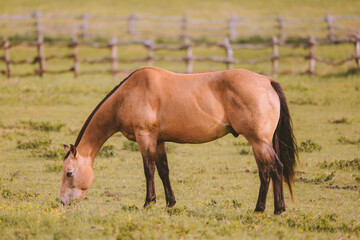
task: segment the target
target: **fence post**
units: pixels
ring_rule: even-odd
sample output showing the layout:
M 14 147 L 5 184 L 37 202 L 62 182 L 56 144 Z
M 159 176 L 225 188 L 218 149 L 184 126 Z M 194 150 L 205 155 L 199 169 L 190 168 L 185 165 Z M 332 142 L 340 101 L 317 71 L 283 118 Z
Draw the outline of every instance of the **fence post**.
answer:
M 81 26 L 82 30 L 82 34 L 83 40 L 87 41 L 89 36 L 88 36 L 89 20 L 89 15 L 85 13 L 84 13 L 82 17 L 82 24 Z
M 360 68 L 360 32 L 359 34 L 355 34 L 355 60 L 358 68 Z
M 3 44 L 4 50 L 4 58 L 6 65 L 7 69 L 6 67 L 6 76 L 9 78 L 11 78 L 11 65 L 9 51 L 9 42 L 7 38 L 4 38 L 4 46 Z
M 273 77 L 276 77 L 278 72 L 278 61 L 279 57 L 278 50 L 278 44 L 279 44 L 278 40 L 276 36 L 273 36 L 272 40 L 273 54 L 271 58 L 272 64 L 272 73 Z
M 45 71 L 45 61 L 43 51 L 43 38 L 42 36 L 38 39 L 37 44 L 38 55 L 39 67 L 39 76 L 41 76 L 42 77 Z
M 335 34 L 334 25 L 335 19 L 332 15 L 328 14 L 327 14 L 325 18 L 326 24 L 327 22 L 328 32 L 328 36 L 331 41 L 335 40 Z
M 227 57 L 226 62 L 227 68 L 228 70 L 232 69 L 233 65 L 232 67 L 233 59 L 233 50 L 231 46 L 230 42 L 228 38 L 225 38 L 223 45 L 226 51 Z
M 280 14 L 279 14 L 277 19 L 278 23 L 279 31 L 279 40 L 281 44 L 285 43 L 286 36 L 285 29 L 285 22 L 283 16 Z
M 77 78 L 79 75 L 79 67 L 78 50 L 78 40 L 76 34 L 74 34 L 73 37 L 73 43 L 71 45 L 73 48 L 73 52 L 74 68 L 73 66 L 74 76 Z
M 43 31 L 41 21 L 41 13 L 37 11 L 38 12 L 34 12 L 33 15 L 35 19 L 36 28 L 37 34 L 37 38 L 38 40 L 43 38 Z
M 37 31 L 37 47 L 38 55 L 37 59 L 39 62 L 39 76 L 43 76 L 45 69 L 45 61 L 43 53 L 43 36 L 41 20 L 41 13 L 39 12 L 34 12 L 33 15 L 35 19 Z
M 111 52 L 111 58 L 110 56 L 111 62 L 111 73 L 114 75 L 116 75 L 117 69 L 117 37 L 115 36 L 113 36 L 110 42 Z
M 187 40 L 188 36 L 188 23 L 189 21 L 187 15 L 184 15 L 182 19 L 182 25 L 181 30 L 182 28 L 182 35 L 181 33 L 180 38 L 184 39 L 184 41 L 189 41 Z
M 231 42 L 237 41 L 236 40 L 236 29 L 237 25 L 238 17 L 236 13 L 233 13 L 230 19 L 229 20 L 229 37 Z
M 128 34 L 130 35 L 130 39 L 133 40 L 135 35 L 135 24 L 136 16 L 133 12 L 132 14 L 130 14 L 127 20 L 128 22 Z
M 185 59 L 187 66 L 187 71 L 185 72 L 189 73 L 192 73 L 193 71 L 193 57 L 191 47 L 190 49 L 191 45 L 190 40 L 187 38 L 185 38 L 184 43 L 184 47 L 186 50 L 186 55 Z
M 144 43 L 144 44 L 148 51 L 147 62 L 148 60 L 147 64 L 148 66 L 152 66 L 153 65 L 154 55 L 154 51 L 153 53 L 154 47 L 154 43 L 150 40 L 146 40 Z
M 309 73 L 312 75 L 316 74 L 315 73 L 315 63 L 316 65 L 315 50 L 316 40 L 314 35 L 310 35 L 309 40 L 309 47 L 310 51 L 309 56 Z

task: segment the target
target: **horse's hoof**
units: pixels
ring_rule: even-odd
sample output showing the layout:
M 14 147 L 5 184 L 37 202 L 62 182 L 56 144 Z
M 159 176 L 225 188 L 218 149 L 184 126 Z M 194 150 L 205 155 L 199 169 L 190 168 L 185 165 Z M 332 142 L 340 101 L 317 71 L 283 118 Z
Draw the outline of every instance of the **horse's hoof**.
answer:
M 176 202 L 174 199 L 173 201 L 169 201 L 167 204 L 168 209 L 169 208 L 172 208 L 176 203 Z
M 254 211 L 256 213 L 262 213 L 266 210 L 264 208 L 260 208 L 256 207 Z
M 275 209 L 274 213 L 275 215 L 279 215 L 286 210 L 284 209 Z
M 153 200 L 146 200 L 144 204 L 143 208 L 146 208 L 156 203 L 156 199 L 151 199 Z

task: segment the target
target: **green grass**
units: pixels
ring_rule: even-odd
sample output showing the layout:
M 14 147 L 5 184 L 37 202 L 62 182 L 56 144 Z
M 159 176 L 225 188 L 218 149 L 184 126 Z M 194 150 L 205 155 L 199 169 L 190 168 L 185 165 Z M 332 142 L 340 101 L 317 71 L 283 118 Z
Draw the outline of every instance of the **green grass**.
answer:
M 118 134 L 111 138 L 102 149 L 94 165 L 96 179 L 85 200 L 69 207 L 63 207 L 58 200 L 63 152 L 61 144 L 74 143 L 78 132 L 92 109 L 120 80 L 106 75 L 82 76 L 76 80 L 69 74 L 55 76 L 1 79 L 0 88 L 0 141 L 0 230 L 3 239 L 20 238 L 55 239 L 80 238 L 92 239 L 105 238 L 283 238 L 305 239 L 309 238 L 326 239 L 338 237 L 358 238 L 360 233 L 358 200 L 360 175 L 358 165 L 360 150 L 357 140 L 360 134 L 359 93 L 357 75 L 313 77 L 302 75 L 285 75 L 278 78 L 284 88 L 289 101 L 299 146 L 305 150 L 300 153 L 300 158 L 295 189 L 296 202 L 292 204 L 287 188 L 285 192 L 287 211 L 279 217 L 273 215 L 273 196 L 269 192 L 266 214 L 256 214 L 252 212 L 256 203 L 259 184 L 256 164 L 253 158 L 251 148 L 242 137 L 236 139 L 229 135 L 214 142 L 198 145 L 167 143 L 171 179 L 178 202 L 174 209 L 166 209 L 161 180 L 156 176 L 158 202 L 149 209 L 142 209 L 145 193 L 145 179 L 142 168 L 142 161 L 136 146 Z
M 360 155 L 360 94 L 359 73 L 353 62 L 336 69 L 322 64 L 316 66 L 318 75 L 313 77 L 306 75 L 280 75 L 277 79 L 283 86 L 288 100 L 298 142 L 301 149 L 295 184 L 295 203 L 291 202 L 289 191 L 284 188 L 287 211 L 280 216 L 273 216 L 273 196 L 270 188 L 266 212 L 262 214 L 253 214 L 260 183 L 251 147 L 242 136 L 236 139 L 229 135 L 214 142 L 198 145 L 168 143 L 166 147 L 170 166 L 170 176 L 177 202 L 174 208 L 166 210 L 164 193 L 161 181 L 156 175 L 157 203 L 148 209 L 142 208 L 145 198 L 145 180 L 142 161 L 137 146 L 118 133 L 105 144 L 95 162 L 95 182 L 82 202 L 63 208 L 58 198 L 61 177 L 62 159 L 64 155 L 62 144 L 74 143 L 78 133 L 90 113 L 103 98 L 124 76 L 114 79 L 109 75 L 83 75 L 75 79 L 72 74 L 50 75 L 8 79 L 0 74 L 0 239 L 197 239 L 358 239 L 360 235 L 359 209 L 360 185 L 359 161 Z M 133 11 L 165 15 L 181 15 L 185 13 L 195 17 L 226 17 L 233 11 L 249 16 L 273 15 L 279 12 L 292 17 L 323 16 L 326 12 L 337 13 L 357 13 L 359 1 L 280 1 L 267 2 L 255 1 L 207 1 L 206 8 L 203 1 L 154 1 L 150 2 L 104 1 L 88 1 L 84 10 L 82 1 L 32 1 L 0 1 L 0 13 L 24 13 L 35 10 L 52 12 L 79 13 L 86 11 L 95 15 L 125 15 Z M 316 53 L 325 58 L 335 59 L 346 57 L 353 52 L 353 45 L 318 47 Z M 306 70 L 307 62 L 288 60 L 280 62 L 280 70 Z M 13 60 L 34 56 L 36 50 L 18 47 L 11 50 L 10 55 Z M 271 51 L 254 51 L 246 50 L 233 53 L 236 58 L 256 58 L 270 55 Z M 126 58 L 142 56 L 146 52 L 138 47 L 119 49 L 118 56 Z M 267 74 L 271 73 L 270 62 L 253 66 L 246 64 L 233 66 Z M 80 55 L 96 58 L 110 55 L 107 50 L 78 49 Z M 48 69 L 70 68 L 73 61 L 55 61 L 47 63 Z M 222 64 L 195 63 L 195 70 L 224 69 Z M 198 49 L 193 53 L 203 56 L 215 55 L 224 56 L 224 51 Z M 184 71 L 186 66 L 164 62 L 154 64 L 171 70 Z M 14 67 L 14 73 L 27 73 L 38 66 L 23 65 Z M 80 64 L 81 70 L 109 68 L 110 64 L 90 65 Z M 45 49 L 45 54 L 60 53 L 69 55 L 70 50 L 63 48 Z M 141 65 L 119 65 L 133 70 Z M 292 50 L 280 48 L 280 53 L 287 53 Z M 0 71 L 5 69 L 4 64 L 0 64 Z M 299 48 L 298 53 L 307 52 Z M 174 56 L 183 54 L 175 51 Z
M 185 8 L 186 3 L 182 3 L 185 12 L 190 11 L 194 12 L 194 16 L 215 18 L 228 16 L 229 12 L 243 10 L 249 5 L 245 12 L 251 13 L 249 9 L 253 10 L 252 16 L 262 16 L 264 11 L 269 11 L 268 15 L 275 15 L 283 9 L 275 7 L 279 5 L 288 7 L 284 14 L 288 13 L 296 6 L 298 14 L 289 14 L 289 17 L 304 17 L 303 15 L 310 17 L 318 17 L 323 10 L 330 11 L 335 14 L 352 13 L 359 1 L 346 1 L 341 8 L 336 8 L 339 1 L 334 2 L 324 1 L 314 1 L 309 5 L 304 3 L 300 8 L 296 1 L 288 5 L 285 0 L 272 2 L 268 8 L 264 7 L 258 8 L 258 1 L 245 1 L 240 5 L 230 1 L 220 4 L 209 1 L 209 9 L 216 9 L 217 15 L 207 16 L 203 8 L 196 8 L 197 2 L 190 4 L 192 8 Z M 329 60 L 339 61 L 354 54 L 354 45 L 349 43 L 329 46 L 316 46 L 316 56 Z M 316 62 L 316 74 L 323 76 L 336 74 L 340 76 L 356 75 L 360 72 L 353 60 L 341 66 L 333 67 L 320 62 Z M 37 0 L 31 3 L 24 1 L 20 11 L 18 5 L 4 0 L 0 8 L 5 13 L 15 13 L 38 8 L 51 12 L 55 3 L 51 2 L 43 3 Z M 287 73 L 296 72 L 305 72 L 308 68 L 308 60 L 288 58 L 279 60 L 279 71 Z M 126 60 L 142 57 L 147 57 L 147 51 L 142 45 L 118 46 L 117 55 L 119 59 Z M 234 50 L 233 58 L 240 61 L 245 60 L 264 58 L 272 56 L 272 48 L 262 50 L 252 50 L 246 49 Z M 79 47 L 77 56 L 81 59 L 87 58 L 91 59 L 106 58 L 110 57 L 110 50 L 85 47 Z M 37 54 L 35 47 L 20 47 L 9 49 L 10 59 L 15 61 L 27 58 L 33 59 Z M 215 48 L 192 47 L 193 56 L 204 57 L 212 56 L 221 57 L 226 57 L 225 49 Z M 73 59 L 53 59 L 46 62 L 45 70 L 64 70 L 73 67 Z M 232 68 L 244 68 L 268 75 L 272 72 L 270 61 L 254 65 L 246 64 L 234 64 Z M 210 62 L 194 62 L 194 71 L 218 70 L 224 69 L 225 64 Z M 36 64 L 12 65 L 12 72 L 14 76 L 24 74 L 32 73 L 40 67 Z M 156 61 L 154 66 L 182 72 L 186 72 L 186 65 L 164 61 Z M 66 47 L 52 47 L 45 45 L 44 50 L 45 57 L 55 54 L 67 55 L 72 54 L 72 50 Z M 79 68 L 80 72 L 85 72 L 89 70 L 110 70 L 111 63 L 93 64 L 80 63 Z M 177 51 L 158 50 L 154 52 L 154 57 L 184 57 L 187 53 L 183 50 Z M 93 2 L 89 1 L 86 5 L 91 13 L 98 16 L 103 11 L 107 11 L 110 16 L 115 6 L 108 7 L 105 0 L 100 12 L 98 8 L 94 9 Z M 291 53 L 304 54 L 309 54 L 309 50 L 301 48 L 293 49 L 281 46 L 279 50 L 280 56 Z M 320 104 L 308 96 L 300 96 L 291 100 L 293 104 Z M 59 11 L 69 13 L 77 11 L 75 6 L 82 1 L 75 1 L 70 5 L 63 5 L 57 1 Z M 147 63 L 118 63 L 118 69 L 133 70 L 142 66 Z M 173 5 L 169 4 L 163 8 L 161 15 L 173 14 Z M 148 12 L 154 5 L 149 6 L 145 2 L 141 11 Z M 39 91 L 35 88 L 23 89 L 24 93 L 30 95 L 32 91 Z M 65 102 L 70 100 L 61 98 L 57 99 L 52 98 L 53 102 Z M 121 14 L 126 4 L 131 4 L 125 0 L 124 4 L 116 15 Z M 319 12 L 315 15 L 309 10 L 310 6 Z M 0 71 L 5 71 L 5 64 L 0 64 Z M 162 6 L 163 2 L 158 0 L 156 7 Z M 68 38 L 57 40 L 68 42 Z M 0 57 L 3 57 L 4 52 L 0 50 Z M 253 44 L 257 39 L 249 39 Z M 360 85 L 353 86 L 359 90 Z M 101 39 L 106 42 L 111 39 Z M 174 41 L 177 46 L 181 43 Z M 262 39 L 262 43 L 269 39 Z M 327 8 L 322 8 L 326 4 Z
M 194 1 L 186 0 L 180 1 L 172 0 L 168 1 L 162 0 L 145 1 L 137 0 L 127 1 L 104 0 L 100 3 L 96 0 L 75 0 L 71 1 L 67 0 L 60 1 L 50 0 L 14 0 L 0 2 L 0 14 L 26 14 L 36 11 L 67 15 L 81 15 L 85 12 L 91 16 L 128 16 L 133 13 L 146 15 L 169 16 L 181 17 L 185 15 L 193 19 L 229 19 L 233 12 L 240 17 L 262 18 L 282 14 L 284 18 L 323 19 L 328 12 L 334 15 L 353 14 L 359 14 L 360 2 L 356 0 L 292 0 L 255 1 L 247 0 L 209 0 L 204 4 L 201 0 Z M 270 39 L 276 30 L 268 27 L 277 27 L 276 19 L 271 23 L 260 19 L 256 24 L 242 20 L 236 34 L 241 37 L 236 41 L 243 42 L 246 37 L 248 42 L 254 42 L 259 40 Z M 22 21 L 23 24 L 6 26 L 6 22 L 0 20 L 0 37 L 4 36 L 19 40 L 31 38 L 35 40 L 34 20 Z M 323 30 L 307 30 L 291 29 L 292 26 L 299 27 L 297 23 L 286 22 L 286 34 L 288 38 L 298 42 L 299 38 L 306 38 L 311 34 L 317 36 L 326 37 L 326 22 L 315 23 L 300 25 L 308 27 L 318 27 Z M 96 24 L 105 25 L 116 25 L 112 28 L 101 30 L 101 35 L 112 36 L 116 34 L 119 39 L 129 40 L 126 21 L 96 21 L 89 19 L 90 27 Z M 54 36 L 58 40 L 63 41 L 70 38 L 72 34 L 64 34 L 60 37 L 46 30 L 52 30 L 52 24 L 46 27 L 46 23 L 78 24 L 83 24 L 81 19 L 74 20 L 69 18 L 53 20 L 48 20 L 45 15 L 42 19 L 45 26 L 45 40 L 53 41 Z M 210 38 L 221 41 L 226 35 L 227 30 L 215 31 L 210 35 L 204 31 L 190 31 L 198 40 Z M 155 27 L 146 27 L 136 26 L 138 30 L 170 34 L 180 32 L 173 29 L 163 29 Z M 337 20 L 337 24 L 349 27 L 355 27 L 359 25 L 359 20 Z M 99 35 L 99 29 L 89 27 L 89 35 Z M 243 26 L 261 25 L 266 28 L 260 29 L 248 29 Z M 342 37 L 347 37 L 347 32 L 337 29 L 336 34 Z M 140 33 L 139 38 L 149 38 L 149 34 Z M 157 20 L 145 20 L 153 23 Z M 20 22 L 15 19 L 12 23 Z M 193 25 L 194 29 L 198 25 Z
M 143 1 L 139 0 L 125 1 L 104 0 L 100 3 L 95 0 L 89 0 L 85 2 L 81 0 L 48 1 L 44 0 L 14 0 L 12 1 L 2 1 L 0 4 L 0 13 L 6 14 L 13 13 L 27 13 L 33 11 L 56 12 L 60 12 L 76 14 L 81 14 L 84 12 L 94 15 L 106 16 L 117 15 L 128 15 L 133 12 L 138 13 L 148 13 L 160 15 L 168 15 L 181 16 L 184 14 L 194 17 L 202 18 L 203 17 L 216 19 L 218 18 L 229 17 L 229 13 L 235 12 L 241 16 L 263 16 L 276 15 L 280 13 L 287 17 L 310 17 L 308 16 L 316 17 L 323 16 L 329 12 L 335 14 L 359 14 L 360 3 L 355 0 L 338 1 L 336 0 L 297 0 L 291 1 L 285 0 L 263 1 L 258 1 L 244 0 L 240 1 L 234 0 L 224 0 L 220 2 L 216 0 L 208 0 L 205 5 L 203 1 L 195 1 L 185 0 L 181 1 L 171 0 L 165 0 Z

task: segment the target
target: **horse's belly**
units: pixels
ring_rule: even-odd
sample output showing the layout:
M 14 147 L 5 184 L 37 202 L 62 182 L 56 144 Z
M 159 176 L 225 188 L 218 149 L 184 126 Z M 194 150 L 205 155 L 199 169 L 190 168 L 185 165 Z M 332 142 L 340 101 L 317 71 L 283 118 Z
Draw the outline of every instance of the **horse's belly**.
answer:
M 202 132 L 193 132 L 187 131 L 189 132 L 184 132 L 180 133 L 170 132 L 164 133 L 162 138 L 161 140 L 174 142 L 179 143 L 202 143 L 209 142 L 224 136 L 225 135 L 229 133 L 229 131 L 213 132 L 202 133 Z
M 159 136 L 162 140 L 175 142 L 182 143 L 202 143 L 211 141 L 221 137 L 231 132 L 231 127 L 225 123 L 221 122 L 211 119 L 211 121 L 206 121 L 203 119 L 198 119 L 194 118 L 192 121 L 180 120 L 181 118 L 168 124 L 167 124 L 165 120 L 162 124 L 160 121 L 160 131 Z

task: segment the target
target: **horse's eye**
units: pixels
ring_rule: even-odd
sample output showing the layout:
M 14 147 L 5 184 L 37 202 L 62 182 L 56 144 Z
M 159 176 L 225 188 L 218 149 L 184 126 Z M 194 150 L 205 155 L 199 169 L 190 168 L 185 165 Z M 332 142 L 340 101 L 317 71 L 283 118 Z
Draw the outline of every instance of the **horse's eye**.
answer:
M 67 178 L 68 177 L 71 177 L 72 175 L 72 171 L 71 173 L 70 171 L 66 173 Z

